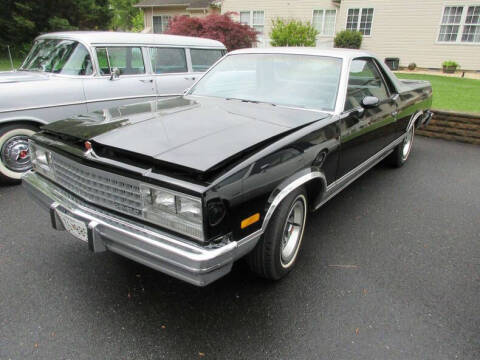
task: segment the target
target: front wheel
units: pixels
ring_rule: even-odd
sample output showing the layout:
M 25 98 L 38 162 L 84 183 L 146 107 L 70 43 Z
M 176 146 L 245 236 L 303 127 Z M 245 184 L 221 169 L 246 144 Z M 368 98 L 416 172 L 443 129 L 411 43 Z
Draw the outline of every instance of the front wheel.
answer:
M 403 141 L 399 145 L 395 147 L 394 152 L 390 155 L 388 159 L 391 165 L 396 167 L 400 167 L 404 165 L 408 158 L 411 152 L 413 146 L 415 131 L 415 124 L 412 124 L 407 131 Z
M 12 184 L 19 183 L 23 174 L 31 168 L 30 156 L 28 146 L 28 138 L 39 130 L 34 126 L 23 124 L 12 124 L 0 128 L 0 183 L 5 183 Z
M 251 270 L 261 276 L 268 279 L 277 280 L 288 274 L 294 266 L 298 255 L 303 237 L 307 214 L 307 196 L 304 188 L 299 188 L 287 196 L 280 204 L 273 215 L 271 220 L 265 232 L 259 242 L 251 253 L 247 255 L 247 261 Z

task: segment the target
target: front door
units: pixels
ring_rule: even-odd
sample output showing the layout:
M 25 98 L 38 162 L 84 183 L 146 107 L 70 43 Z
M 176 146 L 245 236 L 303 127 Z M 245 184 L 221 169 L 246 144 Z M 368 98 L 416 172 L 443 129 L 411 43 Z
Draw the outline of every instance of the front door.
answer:
M 85 94 L 87 101 L 88 112 L 127 104 L 131 103 L 155 100 L 156 96 L 155 86 L 153 76 L 147 73 L 141 47 L 103 47 L 96 48 L 97 62 L 99 67 L 97 76 L 85 80 L 84 83 Z M 118 68 L 119 75 L 114 74 Z
M 393 141 L 392 137 L 397 114 L 397 106 L 394 96 L 390 93 L 376 64 L 372 58 L 359 58 L 352 61 L 349 76 L 345 109 L 340 121 L 341 135 L 341 151 L 337 178 L 341 177 L 375 155 Z M 368 96 L 378 98 L 378 105 L 366 108 L 362 107 L 362 100 Z

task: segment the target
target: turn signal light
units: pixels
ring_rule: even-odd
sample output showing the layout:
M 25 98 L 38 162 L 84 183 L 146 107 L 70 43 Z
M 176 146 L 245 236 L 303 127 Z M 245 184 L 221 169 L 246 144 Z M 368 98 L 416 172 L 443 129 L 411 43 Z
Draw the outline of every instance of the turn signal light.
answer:
M 243 229 L 259 221 L 260 219 L 260 213 L 257 213 L 253 215 L 241 221 L 241 229 Z

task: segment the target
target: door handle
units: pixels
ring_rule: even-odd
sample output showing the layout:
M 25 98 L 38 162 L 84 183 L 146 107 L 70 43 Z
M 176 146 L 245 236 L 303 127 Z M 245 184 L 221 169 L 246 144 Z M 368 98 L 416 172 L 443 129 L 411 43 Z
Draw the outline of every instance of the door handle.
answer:
M 144 83 L 152 83 L 153 81 L 153 79 L 141 79 L 140 81 Z
M 191 80 L 195 81 L 196 78 L 194 77 L 186 77 L 183 79 L 187 80 Z

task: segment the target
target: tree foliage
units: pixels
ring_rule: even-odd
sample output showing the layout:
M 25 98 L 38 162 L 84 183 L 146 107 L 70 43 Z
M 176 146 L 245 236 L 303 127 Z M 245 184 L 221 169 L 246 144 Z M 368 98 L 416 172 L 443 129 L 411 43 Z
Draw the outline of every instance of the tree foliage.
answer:
M 270 34 L 271 42 L 270 42 L 272 46 L 316 46 L 316 36 L 318 35 L 318 31 L 308 22 L 304 23 L 298 20 L 292 19 L 287 20 L 283 19 L 276 19 L 272 21 L 272 30 Z
M 360 49 L 362 41 L 362 33 L 358 32 L 359 31 L 343 30 L 345 31 L 341 31 L 335 36 L 334 41 L 334 46 L 337 48 L 341 48 Z
M 112 11 L 111 29 L 117 31 L 117 30 L 128 31 L 135 31 L 137 32 L 143 30 L 143 12 L 138 8 L 133 6 L 140 1 L 138 0 L 110 0 L 110 7 Z
M 230 12 L 222 15 L 215 14 L 211 14 L 203 18 L 182 16 L 176 16 L 171 20 L 166 33 L 176 35 L 193 36 L 217 40 L 223 43 L 229 51 L 237 49 L 251 47 L 257 40 L 257 32 L 247 25 L 232 20 Z
M 54 31 L 71 30 L 104 30 L 109 29 L 113 13 L 108 0 L 2 0 L 2 9 L 0 12 L 0 46 L 11 45 L 17 56 L 23 56 L 25 49 L 29 47 L 35 37 L 42 33 Z

